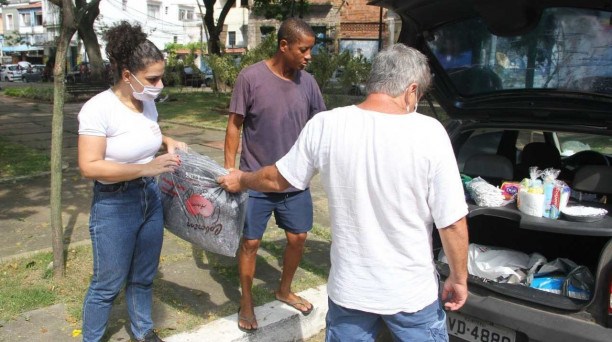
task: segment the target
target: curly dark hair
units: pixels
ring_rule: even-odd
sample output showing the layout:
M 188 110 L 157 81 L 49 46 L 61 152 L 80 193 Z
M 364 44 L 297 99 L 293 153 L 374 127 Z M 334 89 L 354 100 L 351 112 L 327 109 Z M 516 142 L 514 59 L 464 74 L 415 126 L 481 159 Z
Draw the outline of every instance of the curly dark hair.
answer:
M 121 70 L 126 69 L 135 72 L 142 70 L 152 63 L 165 60 L 163 54 L 152 42 L 147 39 L 147 35 L 143 32 L 141 26 L 137 24 L 133 25 L 126 21 L 122 21 L 113 26 L 105 33 L 104 37 L 107 43 L 106 49 L 106 53 L 111 63 L 116 82 L 121 79 Z

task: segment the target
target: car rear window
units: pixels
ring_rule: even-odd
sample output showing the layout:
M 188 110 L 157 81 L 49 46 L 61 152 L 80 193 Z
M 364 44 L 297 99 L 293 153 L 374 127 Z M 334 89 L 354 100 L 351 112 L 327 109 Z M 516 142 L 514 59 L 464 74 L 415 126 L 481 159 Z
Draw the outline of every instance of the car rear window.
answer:
M 612 94 L 612 18 L 611 12 L 568 8 L 553 8 L 545 10 L 537 26 L 525 35 L 506 37 L 497 36 L 489 32 L 484 22 L 479 18 L 447 24 L 434 31 L 433 39 L 427 43 L 430 49 L 461 95 L 472 95 L 502 90 L 525 89 L 551 89 L 608 94 Z

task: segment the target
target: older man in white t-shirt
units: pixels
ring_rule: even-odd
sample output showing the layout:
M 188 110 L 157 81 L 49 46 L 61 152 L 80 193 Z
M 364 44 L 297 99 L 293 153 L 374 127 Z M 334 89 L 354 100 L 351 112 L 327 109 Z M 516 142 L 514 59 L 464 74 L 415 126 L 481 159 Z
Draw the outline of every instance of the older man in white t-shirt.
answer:
M 329 305 L 327 320 L 326 341 L 374 341 L 383 321 L 398 341 L 448 341 L 443 307 L 449 310 L 457 310 L 465 303 L 467 296 L 467 256 L 468 238 L 466 221 L 467 207 L 453 150 L 444 127 L 435 119 L 416 113 L 419 98 L 429 86 L 431 79 L 426 57 L 416 50 L 397 43 L 378 54 L 374 60 L 367 84 L 368 96 L 362 103 L 321 113 L 310 120 L 290 152 L 275 164 L 251 174 L 235 170 L 218 181 L 226 190 L 235 191 L 251 188 L 260 191 L 278 191 L 290 186 L 305 189 L 316 172 L 320 173 L 328 197 L 332 228 L 331 267 L 328 285 Z M 450 274 L 439 293 L 431 242 L 434 224 L 438 229 L 450 268 Z

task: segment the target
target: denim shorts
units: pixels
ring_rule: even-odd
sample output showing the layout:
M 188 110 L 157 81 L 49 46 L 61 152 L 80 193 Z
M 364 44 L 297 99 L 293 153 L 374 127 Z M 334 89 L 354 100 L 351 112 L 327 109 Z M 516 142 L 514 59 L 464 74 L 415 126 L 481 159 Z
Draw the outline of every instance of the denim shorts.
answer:
M 390 315 L 383 315 L 345 308 L 336 304 L 328 298 L 328 312 L 326 318 L 326 342 L 365 341 L 375 341 L 382 328 L 382 324 L 386 325 L 394 341 L 448 342 L 448 334 L 446 328 L 446 315 L 438 300 L 419 311 L 412 313 L 401 312 Z
M 264 193 L 249 190 L 249 197 L 243 234 L 244 239 L 253 239 L 258 240 L 262 238 L 268 222 L 273 212 L 278 227 L 288 232 L 296 234 L 307 232 L 312 229 L 313 221 L 313 208 L 310 190 L 306 190 L 286 193 Z

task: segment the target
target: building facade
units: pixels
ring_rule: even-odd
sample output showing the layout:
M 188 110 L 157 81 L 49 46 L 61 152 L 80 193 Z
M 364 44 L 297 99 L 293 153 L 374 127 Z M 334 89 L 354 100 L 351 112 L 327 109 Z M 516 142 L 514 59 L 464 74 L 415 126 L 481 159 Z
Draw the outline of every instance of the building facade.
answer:
M 312 26 L 319 42 L 325 42 L 330 50 L 337 53 L 347 50 L 353 55 L 360 55 L 370 59 L 380 48 L 396 41 L 397 37 L 398 18 L 394 13 L 376 6 L 367 5 L 368 0 L 309 0 L 309 12 L 302 18 Z M 271 31 L 276 31 L 281 24 L 278 20 L 262 18 L 251 14 L 248 29 L 248 48 L 254 47 L 259 44 L 264 36 Z M 250 0 L 251 6 L 254 0 Z
M 36 1 L 12 0 L 2 8 L 2 56 L 3 62 L 7 62 L 13 63 L 24 60 L 27 60 L 33 63 L 42 63 L 44 55 L 44 45 L 45 39 L 42 10 L 42 1 Z
M 313 28 L 319 41 L 324 43 L 333 52 L 349 51 L 354 55 L 361 55 L 369 59 L 381 47 L 395 41 L 399 22 L 394 14 L 374 6 L 367 6 L 367 0 L 309 0 L 309 12 L 303 17 Z M 209 36 L 201 18 L 205 11 L 202 0 L 100 0 L 100 14 L 94 25 L 99 35 L 99 42 L 104 56 L 105 43 L 102 38 L 102 32 L 108 27 L 123 20 L 141 25 L 151 41 L 162 50 L 170 43 L 186 44 L 196 42 L 206 43 Z M 35 63 L 44 63 L 55 54 L 55 42 L 60 32 L 60 9 L 48 0 L 8 0 L 8 4 L 0 7 L 0 62 L 7 63 L 25 60 Z M 226 53 L 241 53 L 258 45 L 267 34 L 277 30 L 280 24 L 278 20 L 256 17 L 251 12 L 254 0 L 236 0 L 225 19 L 220 39 Z M 71 66 L 88 60 L 83 44 L 75 33 L 68 54 L 68 59 Z M 213 15 L 218 18 L 227 0 L 216 0 Z M 204 64 L 199 57 L 195 63 Z

